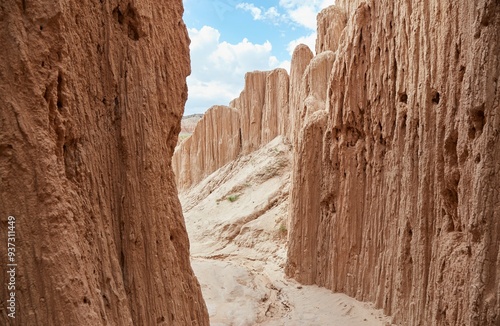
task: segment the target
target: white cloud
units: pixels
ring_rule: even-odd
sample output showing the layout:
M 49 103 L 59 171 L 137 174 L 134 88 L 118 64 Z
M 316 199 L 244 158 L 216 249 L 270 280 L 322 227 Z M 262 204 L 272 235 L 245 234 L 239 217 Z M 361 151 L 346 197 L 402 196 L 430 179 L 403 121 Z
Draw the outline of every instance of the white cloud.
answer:
M 300 44 L 304 44 L 308 46 L 314 54 L 315 50 L 315 44 L 317 35 L 315 31 L 309 35 L 301 37 L 297 39 L 293 40 L 288 44 L 287 49 L 290 55 L 291 56 L 292 56 L 294 49 Z
M 285 9 L 286 13 L 286 17 L 291 21 L 303 27 L 307 28 L 311 30 L 316 30 L 316 16 L 318 12 L 327 7 L 334 4 L 335 0 L 313 0 L 306 2 L 299 0 L 280 0 L 279 3 L 280 6 Z
M 254 19 L 254 20 L 258 20 L 262 19 L 262 10 L 256 7 L 255 6 L 254 4 L 246 3 L 241 3 L 236 6 L 237 9 L 242 9 L 251 13 Z
M 282 68 L 288 71 L 289 74 L 290 71 L 291 61 L 287 60 L 284 61 L 283 61 L 279 64 L 279 68 Z
M 270 19 L 277 19 L 281 17 L 281 16 L 276 7 L 271 7 L 265 11 L 265 17 L 269 18 Z
M 291 10 L 290 9 L 288 13 L 292 21 L 293 21 L 307 28 L 315 31 L 317 26 L 316 22 L 316 18 L 317 12 L 314 7 L 304 5 Z
M 280 20 L 281 16 L 281 15 L 276 8 L 277 7 L 271 7 L 267 9 L 263 8 L 264 7 L 259 8 L 255 6 L 255 5 L 251 3 L 247 3 L 243 2 L 236 5 L 236 8 L 239 9 L 250 12 L 254 20 L 268 20 L 273 22 L 276 23 Z
M 191 40 L 191 58 L 192 74 L 187 80 L 189 90 L 188 101 L 186 105 L 186 114 L 203 112 L 211 106 L 217 104 L 227 105 L 230 101 L 238 96 L 244 85 L 244 76 L 246 72 L 256 70 L 270 70 L 287 64 L 278 60 L 272 53 L 272 45 L 268 40 L 262 44 L 254 44 L 245 38 L 237 44 L 233 44 L 220 40 L 220 34 L 218 30 L 209 26 L 203 26 L 200 30 L 193 28 L 188 29 Z
M 316 30 L 316 16 L 318 12 L 330 5 L 334 4 L 334 0 L 313 0 L 305 3 L 301 0 L 279 0 L 279 6 L 286 12 L 281 15 L 276 7 L 271 7 L 267 9 L 263 7 L 258 7 L 251 3 L 243 2 L 236 5 L 236 9 L 241 9 L 250 12 L 254 20 L 266 20 L 271 21 L 276 24 L 280 22 L 287 22 L 301 26 L 311 30 Z
M 189 97 L 186 106 L 186 114 L 203 112 L 211 106 L 217 104 L 227 104 L 240 93 L 244 85 L 244 76 L 246 72 L 257 70 L 268 70 L 280 67 L 290 70 L 290 59 L 281 62 L 273 53 L 273 46 L 269 41 L 259 44 L 253 43 L 246 38 L 235 44 L 219 40 L 221 36 L 217 29 L 209 26 L 204 26 L 200 29 L 188 28 L 191 41 L 191 59 L 192 75 L 188 77 Z M 276 25 L 284 23 L 288 26 L 282 30 L 301 30 L 305 28 L 305 35 L 288 42 L 287 49 L 291 57 L 296 46 L 302 43 L 308 45 L 314 53 L 316 34 L 316 16 L 318 12 L 330 5 L 334 4 L 334 0 L 311 0 L 307 2 L 300 0 L 279 0 L 279 5 L 266 8 L 249 2 L 239 2 L 235 0 L 231 0 L 227 6 L 249 12 L 254 20 L 270 22 Z M 285 39 L 287 33 L 282 32 L 281 38 Z
M 200 30 L 192 29 L 188 32 L 191 40 L 190 48 L 191 52 L 196 51 L 202 48 L 206 50 L 206 48 L 211 46 L 215 49 L 217 44 L 220 37 L 219 31 L 209 26 L 203 26 Z
M 270 57 L 269 58 L 269 66 L 278 66 L 280 63 L 276 56 L 272 56 Z

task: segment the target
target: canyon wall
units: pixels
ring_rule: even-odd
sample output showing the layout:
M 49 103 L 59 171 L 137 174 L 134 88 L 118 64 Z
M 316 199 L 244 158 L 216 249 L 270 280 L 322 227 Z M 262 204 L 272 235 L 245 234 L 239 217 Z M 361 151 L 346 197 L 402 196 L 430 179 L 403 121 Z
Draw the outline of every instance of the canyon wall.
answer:
M 206 112 L 203 118 L 197 125 L 193 134 L 176 148 L 173 158 L 173 168 L 179 190 L 185 190 L 198 183 L 210 174 L 234 159 L 241 154 L 248 154 L 262 147 L 279 135 L 290 136 L 289 87 L 289 76 L 285 69 L 276 69 L 271 71 L 258 71 L 250 72 L 245 75 L 245 86 L 239 97 L 230 102 L 229 107 L 221 106 L 214 106 Z
M 288 108 L 288 99 L 289 77 L 287 71 L 280 68 L 270 71 L 258 71 L 247 73 L 245 77 L 245 86 L 239 97 L 230 102 L 229 106 L 237 109 L 241 116 L 242 154 L 248 154 L 260 148 L 279 135 L 285 135 L 288 130 L 289 115 Z
M 0 254 L 2 261 L 0 297 L 1 324 L 24 325 L 208 325 L 208 314 L 189 260 L 189 245 L 173 175 L 171 159 L 180 129 L 180 121 L 187 95 L 185 78 L 189 73 L 189 39 L 182 18 L 183 8 L 180 0 L 164 2 L 144 1 L 8 1 L 0 4 L 0 164 Z M 15 217 L 15 292 L 5 286 L 13 280 L 6 271 L 8 215 Z M 11 291 L 15 293 L 15 319 L 6 316 L 12 312 Z
M 177 184 L 182 185 L 188 185 L 197 184 L 209 174 L 236 158 L 241 151 L 240 113 L 235 109 L 225 106 L 212 106 L 204 115 L 195 128 L 193 134 L 177 147 L 173 160 L 173 168 L 177 176 Z
M 299 123 L 295 153 L 290 218 L 287 274 L 304 283 L 320 285 L 366 301 L 375 302 L 400 325 L 500 325 L 500 180 L 497 176 L 500 172 L 500 91 L 498 80 L 500 73 L 500 6 L 497 0 L 471 2 L 424 1 L 418 2 L 370 1 L 338 1 L 339 6 L 345 6 L 349 19 L 344 31 L 329 39 L 338 38 L 339 45 L 328 82 L 325 106 Z M 303 102 L 292 110 L 303 110 L 309 103 Z M 302 87 L 302 98 L 306 99 L 310 91 Z
M 293 54 L 289 78 L 283 73 L 256 72 L 247 74 L 244 91 L 230 105 L 239 116 L 239 131 L 228 132 L 234 140 L 238 133 L 240 152 L 231 150 L 239 146 L 226 141 L 224 133 L 216 133 L 215 144 L 231 143 L 234 148 L 219 148 L 229 158 L 212 165 L 204 164 L 194 177 L 183 179 L 187 170 L 197 169 L 182 154 L 185 148 L 176 149 L 174 170 L 181 189 L 188 188 L 235 155 L 256 150 L 276 134 L 284 134 L 294 145 L 293 171 L 288 226 L 288 260 L 285 273 L 303 283 L 319 285 L 376 304 L 401 325 L 500 325 L 500 181 L 498 177 L 500 152 L 500 95 L 498 81 L 500 74 L 500 4 L 493 0 L 454 3 L 425 0 L 417 3 L 387 1 L 353 1 L 339 0 L 335 6 L 326 9 L 318 15 L 318 38 L 316 44 L 316 56 L 304 45 L 298 46 Z M 194 138 L 195 146 L 188 151 L 215 161 L 213 150 Z M 199 126 L 200 130 L 227 123 L 227 119 L 213 118 L 210 126 Z
M 344 29 L 347 22 L 345 10 L 337 6 L 330 6 L 321 11 L 317 16 L 317 35 L 315 47 L 316 54 L 319 54 L 325 51 L 336 51 L 339 45 L 340 35 Z

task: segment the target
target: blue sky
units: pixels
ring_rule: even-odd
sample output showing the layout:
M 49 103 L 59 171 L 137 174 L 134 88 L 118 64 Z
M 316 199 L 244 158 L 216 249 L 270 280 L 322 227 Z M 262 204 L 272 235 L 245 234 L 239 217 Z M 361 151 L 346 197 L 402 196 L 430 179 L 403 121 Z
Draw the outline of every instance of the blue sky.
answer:
M 289 70 L 291 55 L 296 45 L 303 43 L 310 46 L 313 51 L 316 34 L 316 15 L 322 9 L 334 3 L 334 0 L 312 0 L 307 2 L 296 0 L 264 0 L 247 2 L 236 0 L 183 0 L 185 10 L 184 18 L 191 40 L 191 61 L 192 73 L 187 79 L 189 91 L 188 99 L 185 109 L 185 114 L 202 113 L 215 104 L 226 105 L 242 91 L 244 84 L 244 76 L 246 72 L 256 70 L 269 70 L 279 67 Z

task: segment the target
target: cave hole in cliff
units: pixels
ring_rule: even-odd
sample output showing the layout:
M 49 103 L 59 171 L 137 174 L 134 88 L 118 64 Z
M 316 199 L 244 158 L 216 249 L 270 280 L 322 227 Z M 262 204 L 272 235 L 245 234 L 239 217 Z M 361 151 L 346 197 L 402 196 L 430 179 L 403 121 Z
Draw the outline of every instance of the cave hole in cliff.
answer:
M 57 103 L 57 107 L 60 111 L 63 107 L 63 94 L 62 90 L 63 86 L 63 77 L 61 71 L 58 72 L 57 83 L 57 100 L 56 105 Z
M 124 16 L 121 10 L 119 4 L 113 11 L 112 13 L 113 15 L 120 25 L 123 24 L 124 20 Z
M 129 3 L 126 10 L 125 14 L 127 18 L 128 32 L 128 37 L 133 40 L 136 41 L 140 38 L 139 27 L 139 16 L 136 9 Z
M 476 136 L 476 130 L 474 126 L 470 126 L 468 130 L 468 135 L 469 139 L 473 140 Z
M 129 24 L 128 27 L 128 35 L 130 39 L 137 41 L 139 38 L 139 33 L 136 26 Z
M 459 74 L 459 78 L 458 79 L 460 83 L 462 82 L 465 74 L 465 70 L 466 70 L 465 66 L 461 65 L 459 71 L 458 76 Z
M 12 155 L 13 153 L 13 146 L 10 144 L 0 144 L 0 157 L 3 156 L 7 156 L 7 157 Z
M 408 114 L 404 113 L 401 119 L 402 120 L 401 123 L 401 129 L 404 129 L 402 130 L 406 129 L 407 119 L 407 115 Z
M 51 87 L 47 86 L 44 92 L 44 95 L 43 96 L 46 102 L 49 103 L 50 95 L 50 88 Z
M 125 31 L 128 37 L 136 42 L 140 37 L 139 20 L 139 16 L 136 9 L 129 3 L 125 11 L 122 11 L 119 4 L 112 12 L 112 14 L 116 21 L 121 25 L 126 25 L 126 29 Z
M 399 96 L 399 101 L 405 104 L 407 104 L 408 98 L 407 94 L 404 92 L 402 93 L 400 93 Z
M 413 231 L 411 227 L 411 226 L 408 225 L 407 228 L 407 232 L 409 237 L 411 238 L 413 235 Z
M 110 307 L 110 302 L 106 294 L 103 294 L 102 296 L 104 303 L 106 307 Z
M 121 251 L 120 249 L 120 265 L 122 273 L 124 273 L 125 261 L 125 255 L 123 249 L 123 247 Z
M 433 89 L 431 92 L 431 99 L 432 103 L 437 104 L 439 104 L 440 100 L 440 93 L 436 90 Z
M 471 124 L 471 127 L 473 131 L 473 137 L 470 138 L 474 138 L 481 135 L 485 124 L 484 103 L 483 104 L 470 110 L 469 113 L 470 120 Z

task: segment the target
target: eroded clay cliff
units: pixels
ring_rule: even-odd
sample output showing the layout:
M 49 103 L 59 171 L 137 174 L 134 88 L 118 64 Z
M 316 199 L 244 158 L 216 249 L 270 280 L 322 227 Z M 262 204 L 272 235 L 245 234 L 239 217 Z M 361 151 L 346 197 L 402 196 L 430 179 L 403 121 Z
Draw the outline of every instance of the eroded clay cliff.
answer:
M 290 125 L 289 98 L 289 76 L 285 69 L 276 69 L 271 71 L 258 71 L 250 72 L 245 75 L 245 86 L 239 97 L 230 102 L 229 107 L 221 106 L 214 106 L 206 112 L 203 118 L 197 125 L 193 134 L 176 148 L 173 159 L 173 167 L 179 189 L 184 190 L 198 183 L 210 174 L 236 158 L 239 154 L 249 154 L 265 145 L 279 135 L 289 136 L 291 132 Z
M 198 123 L 192 135 L 177 147 L 173 160 L 173 168 L 177 176 L 177 184 L 182 188 L 197 184 L 212 172 L 216 170 L 237 157 L 241 151 L 240 113 L 235 109 L 225 106 L 214 106 L 205 113 L 203 117 Z
M 336 51 L 339 45 L 340 35 L 344 29 L 347 21 L 345 9 L 335 6 L 330 6 L 321 11 L 317 16 L 317 35 L 315 47 L 316 54 L 319 54 L 325 51 Z
M 500 128 L 498 79 L 500 75 L 500 7 L 497 1 L 449 2 L 337 1 L 348 13 L 349 20 L 342 35 L 328 83 L 325 107 L 302 122 L 295 151 L 287 273 L 302 282 L 317 284 L 376 304 L 394 317 L 394 322 L 405 325 L 498 325 L 500 321 L 500 197 L 499 188 Z
M 10 293 L 5 285 L 0 288 L 2 324 L 37 325 L 208 325 L 208 316 L 198 283 L 190 267 L 188 240 L 172 172 L 171 159 L 180 129 L 180 122 L 187 93 L 185 78 L 189 73 L 189 41 L 183 21 L 181 1 L 154 2 L 149 0 L 128 2 L 116 1 L 86 2 L 62 0 L 58 1 L 3 1 L 0 5 L 0 150 L 0 255 L 2 259 L 1 285 L 11 280 L 5 272 L 8 215 L 15 216 L 16 272 L 15 281 L 16 319 L 7 317 Z
M 241 116 L 242 154 L 248 154 L 258 149 L 280 134 L 285 134 L 288 129 L 288 96 L 289 80 L 288 73 L 283 69 L 276 69 L 271 71 L 257 71 L 247 73 L 245 77 L 245 86 L 239 97 L 233 100 L 229 105 L 237 109 Z

